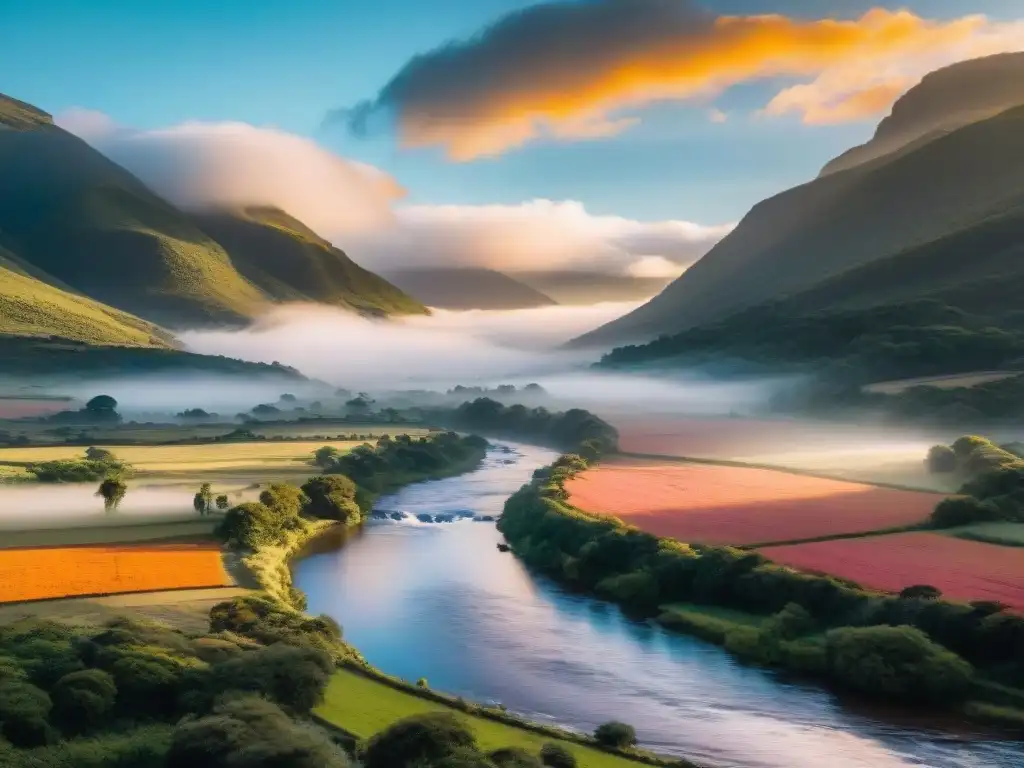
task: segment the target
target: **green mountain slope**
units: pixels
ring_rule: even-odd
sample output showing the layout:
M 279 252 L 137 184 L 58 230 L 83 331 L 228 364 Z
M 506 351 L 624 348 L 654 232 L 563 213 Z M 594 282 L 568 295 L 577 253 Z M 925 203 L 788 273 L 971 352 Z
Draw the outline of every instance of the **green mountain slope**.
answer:
M 575 341 L 579 345 L 603 345 L 644 340 L 715 321 L 750 306 L 791 295 L 860 265 L 942 238 L 1024 205 L 1024 108 L 1016 108 L 967 126 L 910 150 L 820 178 L 758 204 L 731 234 L 646 306 Z
M 111 162 L 81 140 L 52 125 L 48 118 L 14 101 L 0 97 L 0 193 L 0 227 L 6 246 L 39 271 L 97 300 L 161 323 L 182 324 L 242 321 L 254 316 L 267 302 L 260 291 L 236 272 L 223 249 L 173 206 L 158 197 L 124 169 Z
M 553 299 L 557 303 L 567 305 L 586 305 L 603 302 L 621 302 L 646 300 L 660 292 L 671 282 L 673 278 L 649 278 L 624 275 L 567 270 L 518 272 L 511 274 L 515 279 L 532 287 Z
M 263 207 L 251 207 L 239 212 L 214 212 L 194 215 L 194 219 L 201 228 L 215 238 L 226 250 L 239 273 L 275 301 L 310 301 L 332 305 L 371 315 L 414 314 L 426 313 L 426 308 L 383 278 L 355 264 L 345 253 L 281 210 Z
M 495 270 L 480 268 L 426 268 L 422 269 L 409 269 L 388 273 L 387 278 L 400 288 L 428 306 L 456 310 L 484 309 L 489 310 L 505 310 L 556 305 L 555 301 L 543 293 L 509 276 Z

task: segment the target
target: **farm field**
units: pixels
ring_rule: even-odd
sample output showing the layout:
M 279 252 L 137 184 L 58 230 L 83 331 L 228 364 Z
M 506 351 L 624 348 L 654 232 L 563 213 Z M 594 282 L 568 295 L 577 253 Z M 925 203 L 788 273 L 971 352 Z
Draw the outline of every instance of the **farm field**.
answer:
M 1024 559 L 1019 549 L 960 539 L 936 533 L 906 533 L 882 536 L 763 548 L 761 553 L 773 560 L 802 570 L 826 573 L 857 582 L 866 587 L 895 593 L 908 586 L 926 584 L 940 589 L 945 597 L 955 600 L 996 600 L 1018 610 L 1024 610 Z
M 959 538 L 1009 546 L 1024 547 L 1024 523 L 1002 522 L 988 522 L 959 527 L 943 531 L 948 535 Z
M 176 539 L 210 539 L 217 524 L 221 519 L 219 515 L 200 518 L 193 515 L 192 519 L 169 522 L 143 522 L 126 525 L 123 520 L 115 520 L 105 525 L 5 530 L 0 534 L 0 550 L 39 547 L 73 547 L 100 544 L 118 544 Z
M 606 462 L 577 476 L 566 484 L 571 504 L 588 512 L 614 516 L 651 533 L 688 542 L 741 545 L 794 541 L 834 535 L 890 529 L 924 521 L 941 497 L 930 493 L 889 489 L 760 469 L 714 465 L 628 460 Z
M 320 717 L 361 738 L 367 738 L 402 718 L 434 711 L 453 711 L 442 704 L 417 697 L 353 672 L 342 669 L 334 675 L 327 689 L 324 703 L 313 712 Z M 510 746 L 520 746 L 536 754 L 543 744 L 556 739 L 476 716 L 455 712 L 456 716 L 468 723 L 485 751 Z M 558 741 L 576 755 L 580 768 L 637 768 L 639 763 L 570 742 Z
M 211 473 L 266 472 L 293 472 L 309 474 L 316 471 L 309 463 L 315 450 L 328 444 L 342 451 L 348 451 L 359 442 L 310 441 L 306 442 L 258 442 L 163 446 L 108 445 L 118 458 L 131 464 L 138 475 L 185 475 L 193 477 Z M 59 460 L 82 459 L 85 448 L 78 446 L 0 448 L 0 465 L 11 467 L 22 467 L 28 464 Z
M 897 394 L 916 386 L 927 386 L 942 389 L 969 388 L 983 384 L 1002 380 L 1020 375 L 1020 371 L 983 371 L 942 376 L 920 377 L 874 383 L 863 387 L 865 392 L 879 394 Z
M 116 594 L 120 593 L 229 586 L 232 582 L 222 563 L 220 548 L 216 543 L 201 542 L 10 549 L 0 551 L 0 602 L 32 601 L 73 596 Z

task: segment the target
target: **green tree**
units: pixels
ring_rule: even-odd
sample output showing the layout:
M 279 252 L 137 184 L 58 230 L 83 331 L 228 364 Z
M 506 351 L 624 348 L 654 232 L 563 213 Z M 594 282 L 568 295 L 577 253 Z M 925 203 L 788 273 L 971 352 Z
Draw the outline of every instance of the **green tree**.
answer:
M 261 503 L 273 510 L 284 521 L 297 517 L 308 500 L 302 490 L 294 485 L 279 483 L 273 483 L 260 493 L 259 499 Z
M 315 450 L 313 454 L 314 458 L 314 465 L 325 469 L 331 466 L 334 460 L 339 454 L 339 450 L 332 446 L 324 446 Z
M 247 653 L 217 665 L 214 674 L 220 690 L 233 689 L 259 694 L 273 701 L 287 712 L 303 716 L 323 701 L 324 693 L 335 667 L 329 655 L 313 648 L 276 644 L 271 646 Z
M 601 745 L 618 749 L 625 749 L 635 745 L 637 741 L 635 730 L 632 726 L 618 721 L 611 721 L 598 726 L 594 733 L 595 740 Z
M 309 514 L 318 518 L 338 520 L 348 525 L 357 524 L 363 516 L 357 501 L 357 487 L 351 479 L 343 475 L 314 476 L 301 487 L 308 500 L 304 510 Z
M 86 449 L 85 454 L 87 460 L 100 462 L 111 463 L 116 461 L 116 457 L 110 450 L 96 447 L 90 447 Z
M 193 504 L 194 508 L 199 515 L 204 516 L 212 512 L 215 504 L 210 483 L 202 483 L 198 492 L 194 495 Z
M 540 751 L 540 758 L 542 763 L 550 768 L 577 768 L 577 760 L 573 753 L 560 744 L 552 742 L 544 744 Z
M 216 508 L 221 511 L 227 510 L 230 506 L 230 502 L 228 496 L 223 494 L 217 496 L 215 500 Z
M 95 495 L 102 497 L 104 501 L 104 507 L 109 512 L 117 509 L 125 496 L 127 492 L 127 485 L 120 477 L 107 477 L 101 482 Z
M 395 723 L 372 737 L 367 744 L 363 759 L 363 768 L 396 768 L 420 763 L 431 764 L 456 755 L 463 751 L 476 749 L 475 739 L 471 731 L 450 712 L 433 712 L 406 718 Z
M 97 669 L 88 669 L 67 674 L 58 680 L 51 692 L 54 715 L 64 727 L 74 731 L 83 730 L 101 723 L 113 709 L 117 694 L 116 684 L 113 679 L 107 672 Z
M 520 747 L 505 747 L 491 752 L 488 756 L 491 762 L 499 768 L 542 768 L 542 761 L 525 749 Z

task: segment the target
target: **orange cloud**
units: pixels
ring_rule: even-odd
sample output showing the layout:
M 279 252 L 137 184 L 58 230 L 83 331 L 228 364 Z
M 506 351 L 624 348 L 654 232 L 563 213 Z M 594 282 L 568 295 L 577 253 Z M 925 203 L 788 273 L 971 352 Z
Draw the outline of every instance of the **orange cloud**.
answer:
M 715 17 L 683 0 L 596 0 L 590 3 L 552 3 L 531 7 L 498 21 L 467 42 L 454 43 L 412 59 L 374 99 L 347 114 L 353 122 L 364 126 L 369 115 L 383 111 L 393 112 L 404 147 L 443 147 L 451 159 L 461 161 L 496 155 L 541 137 L 568 139 L 615 135 L 636 121 L 614 116 L 619 111 L 662 100 L 706 100 L 739 83 L 768 78 L 816 78 L 813 82 L 782 91 L 765 110 L 769 114 L 800 113 L 808 123 L 830 123 L 863 118 L 883 111 L 926 71 L 960 58 L 1024 48 L 1022 25 L 1002 25 L 977 14 L 947 21 L 928 20 L 909 11 L 871 10 L 855 20 L 805 20 L 776 15 Z

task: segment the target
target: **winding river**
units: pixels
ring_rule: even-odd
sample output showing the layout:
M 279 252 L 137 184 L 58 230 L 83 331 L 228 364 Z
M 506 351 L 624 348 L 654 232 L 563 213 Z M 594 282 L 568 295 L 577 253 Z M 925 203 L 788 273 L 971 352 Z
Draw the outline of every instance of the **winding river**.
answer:
M 679 755 L 722 768 L 880 768 L 1019 768 L 1024 765 L 1024 742 L 1000 740 L 990 735 L 940 728 L 935 723 L 843 702 L 820 688 L 788 680 L 774 673 L 741 665 L 717 647 L 625 618 L 615 607 L 565 591 L 528 573 L 514 557 L 496 550 L 501 537 L 492 523 L 467 520 L 445 524 L 423 524 L 413 518 L 400 522 L 374 521 L 349 538 L 321 538 L 294 566 L 295 584 L 308 594 L 310 612 L 331 614 L 343 625 L 346 637 L 377 667 L 412 681 L 425 676 L 432 687 L 475 700 L 497 702 L 534 718 L 586 731 L 611 718 L 633 723 L 644 746 L 661 753 Z M 493 450 L 479 470 L 459 477 L 414 485 L 379 501 L 378 510 L 425 514 L 499 515 L 505 499 L 528 480 L 533 470 L 552 461 L 553 451 L 514 444 Z

